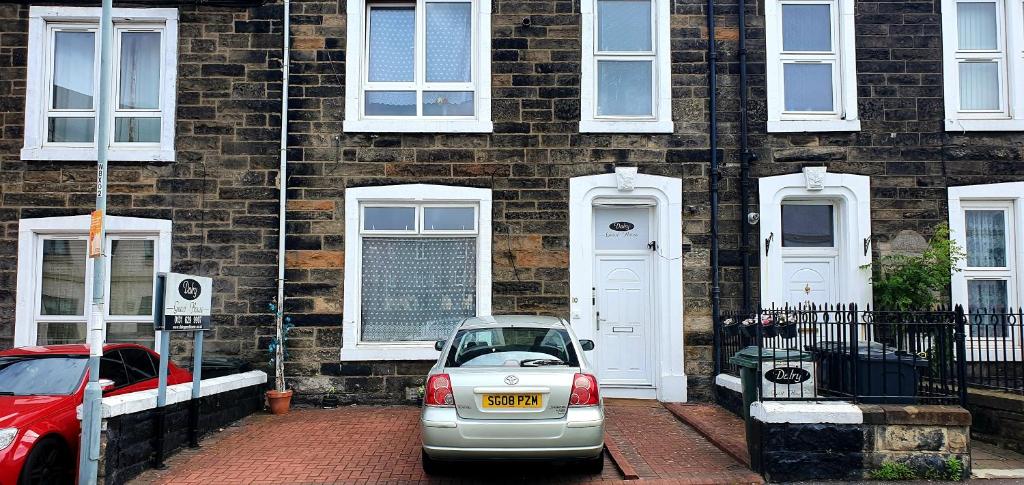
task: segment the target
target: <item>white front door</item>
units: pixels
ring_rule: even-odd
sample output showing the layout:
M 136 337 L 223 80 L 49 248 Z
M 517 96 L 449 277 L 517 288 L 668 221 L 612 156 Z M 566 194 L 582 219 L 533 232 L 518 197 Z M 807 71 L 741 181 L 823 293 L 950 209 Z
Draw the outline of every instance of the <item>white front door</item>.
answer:
M 828 200 L 815 200 L 785 201 L 781 206 L 781 249 L 783 303 L 790 306 L 807 306 L 812 304 L 818 307 L 837 304 L 841 282 L 838 277 L 841 242 L 836 230 L 839 226 L 836 205 Z
M 596 260 L 597 287 L 596 292 L 597 357 L 598 377 L 603 386 L 653 386 L 652 372 L 655 356 L 652 350 L 652 306 L 650 288 L 650 257 L 646 255 L 640 256 L 598 256 Z
M 836 282 L 836 257 L 810 258 L 798 258 L 792 257 L 783 259 L 783 267 L 786 295 L 785 303 L 791 306 L 807 306 L 812 304 L 819 308 L 825 305 L 833 305 L 837 303 Z

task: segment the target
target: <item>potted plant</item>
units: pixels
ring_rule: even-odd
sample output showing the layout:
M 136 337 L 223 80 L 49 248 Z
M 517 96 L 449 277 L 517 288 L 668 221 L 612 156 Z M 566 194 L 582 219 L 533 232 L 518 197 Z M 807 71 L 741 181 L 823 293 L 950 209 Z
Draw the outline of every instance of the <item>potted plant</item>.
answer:
M 325 409 L 329 409 L 336 408 L 339 404 L 339 397 L 337 393 L 337 389 L 332 385 L 327 389 L 325 394 L 321 397 L 321 406 Z
M 773 338 L 778 336 L 778 327 L 775 322 L 778 315 L 769 315 L 762 318 L 761 322 L 762 330 L 762 335 L 767 338 Z
M 796 319 L 787 314 L 781 314 L 777 316 L 775 323 L 778 327 L 778 335 L 784 339 L 796 338 L 798 328 Z
M 290 317 L 284 317 L 282 308 L 274 303 L 269 303 L 269 309 L 275 313 L 275 319 L 277 323 L 277 334 L 272 340 L 268 348 L 271 355 L 271 362 L 274 366 L 275 372 L 275 389 L 265 392 L 271 412 L 276 415 L 285 414 L 289 411 L 293 391 L 286 388 L 284 363 L 287 357 L 285 344 L 288 331 L 293 327 Z
M 723 335 L 727 337 L 734 337 L 740 334 L 740 330 L 739 325 L 732 318 L 728 318 L 722 322 Z
M 757 338 L 757 328 L 755 324 L 757 323 L 756 318 L 747 318 L 741 322 L 740 327 L 741 332 L 744 337 L 751 338 Z

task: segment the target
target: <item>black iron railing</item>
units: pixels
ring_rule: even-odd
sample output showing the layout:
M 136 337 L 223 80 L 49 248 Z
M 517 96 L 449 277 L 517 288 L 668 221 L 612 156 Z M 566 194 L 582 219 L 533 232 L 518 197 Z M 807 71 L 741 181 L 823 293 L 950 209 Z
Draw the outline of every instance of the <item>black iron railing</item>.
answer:
M 738 350 L 750 346 L 757 348 L 752 361 L 757 361 L 757 393 L 761 400 L 847 400 L 866 403 L 964 403 L 966 399 L 967 356 L 966 335 L 968 318 L 960 308 L 915 312 L 872 311 L 851 305 L 789 307 L 762 309 L 750 314 L 723 312 L 720 349 L 724 363 Z M 738 375 L 742 366 L 723 364 L 723 371 Z
M 1020 308 L 1008 311 L 982 309 L 970 312 L 967 316 L 966 346 L 967 364 L 967 381 L 970 386 L 1006 391 L 1024 395 L 1024 361 L 1022 355 L 1024 345 L 1024 311 Z

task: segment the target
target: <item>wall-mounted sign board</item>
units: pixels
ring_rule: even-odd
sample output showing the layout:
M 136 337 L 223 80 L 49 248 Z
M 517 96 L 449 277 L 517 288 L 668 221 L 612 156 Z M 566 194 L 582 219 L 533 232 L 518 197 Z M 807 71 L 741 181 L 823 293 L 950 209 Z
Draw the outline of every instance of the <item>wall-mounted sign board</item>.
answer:
M 157 330 L 172 331 L 186 331 L 209 330 L 211 326 L 212 278 L 175 273 L 167 273 L 164 289 L 164 306 L 163 317 Z

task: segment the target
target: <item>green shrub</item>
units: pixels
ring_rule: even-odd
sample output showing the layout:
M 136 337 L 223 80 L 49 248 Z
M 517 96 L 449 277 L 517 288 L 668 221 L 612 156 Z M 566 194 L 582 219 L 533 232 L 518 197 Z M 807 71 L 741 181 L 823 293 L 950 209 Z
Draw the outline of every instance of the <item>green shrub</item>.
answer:
M 911 468 L 904 464 L 889 461 L 885 461 L 877 470 L 870 472 L 870 478 L 877 480 L 891 481 L 902 480 L 913 480 L 917 478 L 916 473 Z
M 955 481 L 959 481 L 963 480 L 964 463 L 960 459 L 954 456 L 950 456 L 945 462 L 946 468 L 946 479 Z
M 872 281 L 875 305 L 877 309 L 904 311 L 913 310 L 927 310 L 932 308 L 938 300 L 938 296 L 949 286 L 951 271 L 959 271 L 955 264 L 964 257 L 964 252 L 951 238 L 947 224 L 940 224 L 929 241 L 927 249 L 920 255 L 890 255 L 879 258 L 872 266 Z

